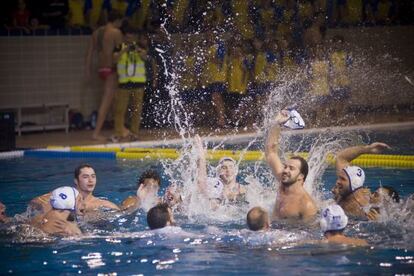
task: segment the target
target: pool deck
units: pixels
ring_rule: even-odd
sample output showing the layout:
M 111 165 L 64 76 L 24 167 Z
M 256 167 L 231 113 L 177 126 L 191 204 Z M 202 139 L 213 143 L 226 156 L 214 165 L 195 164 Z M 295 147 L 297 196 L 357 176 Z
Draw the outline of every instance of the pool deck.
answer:
M 76 146 L 99 145 L 111 143 L 110 141 L 98 141 L 92 139 L 92 130 L 72 130 L 67 133 L 63 131 L 51 131 L 43 132 L 23 133 L 22 136 L 16 136 L 16 148 L 20 149 L 35 148 L 44 148 L 50 146 Z M 345 126 L 340 126 L 330 125 L 329 129 L 333 130 L 366 128 L 410 128 L 414 129 L 414 113 L 409 116 L 371 116 L 368 118 L 360 118 L 360 122 L 353 122 Z M 139 138 L 138 142 L 174 139 L 179 138 L 179 134 L 172 128 L 165 128 L 161 129 L 140 129 Z M 217 136 L 240 135 L 248 137 L 255 132 L 255 127 L 245 127 L 236 131 L 235 129 L 218 129 L 214 130 L 209 128 L 196 128 L 194 131 L 202 136 Z M 311 132 L 315 131 L 326 130 L 326 128 L 314 128 L 310 127 L 302 131 L 307 131 Z M 110 137 L 112 133 L 111 129 L 106 129 L 101 132 L 105 137 Z

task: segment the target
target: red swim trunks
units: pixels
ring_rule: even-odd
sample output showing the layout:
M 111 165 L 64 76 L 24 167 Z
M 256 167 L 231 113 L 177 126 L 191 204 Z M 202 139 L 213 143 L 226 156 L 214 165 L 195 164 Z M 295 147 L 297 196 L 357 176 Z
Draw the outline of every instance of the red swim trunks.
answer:
M 98 73 L 99 73 L 99 77 L 103 80 L 106 80 L 111 74 L 115 73 L 114 69 L 109 67 L 101 67 L 103 68 L 99 68 Z

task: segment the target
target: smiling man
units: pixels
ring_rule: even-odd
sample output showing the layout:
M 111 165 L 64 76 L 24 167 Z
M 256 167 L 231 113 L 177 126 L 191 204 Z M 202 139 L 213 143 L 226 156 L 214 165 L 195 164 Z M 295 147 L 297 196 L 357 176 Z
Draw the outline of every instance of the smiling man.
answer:
M 269 130 L 265 146 L 266 161 L 272 170 L 274 175 L 280 183 L 272 216 L 272 220 L 283 219 L 291 219 L 308 220 L 314 217 L 317 211 L 316 205 L 314 201 L 304 188 L 304 184 L 309 170 L 306 160 L 299 156 L 293 156 L 284 163 L 280 160 L 279 153 L 280 126 L 289 120 L 289 112 L 286 110 L 282 110 L 276 117 L 273 125 Z
M 334 198 L 338 205 L 340 205 L 348 216 L 365 219 L 370 217 L 374 218 L 375 209 L 373 209 L 367 214 L 365 210 L 370 203 L 371 194 L 369 189 L 364 187 L 365 177 L 365 173 L 363 169 L 357 166 L 352 165 L 350 162 L 362 154 L 376 154 L 381 152 L 386 149 L 390 149 L 390 147 L 384 143 L 376 142 L 369 145 L 365 145 L 349 147 L 342 150 L 337 154 L 336 161 L 336 167 L 337 179 L 332 191 Z
M 83 199 L 84 208 L 84 212 L 93 211 L 104 208 L 104 209 L 108 209 L 119 210 L 119 207 L 115 204 L 107 200 L 101 199 L 96 197 L 92 194 L 95 189 L 97 181 L 96 173 L 92 166 L 88 164 L 83 164 L 75 169 L 75 177 L 74 181 L 77 189 L 80 193 Z
M 96 174 L 92 166 L 88 164 L 82 164 L 75 169 L 74 176 L 75 176 L 74 181 L 76 188 L 79 192 L 82 197 L 83 206 L 79 207 L 79 211 L 82 212 L 94 211 L 101 208 L 105 208 L 110 209 L 119 210 L 118 206 L 111 202 L 107 200 L 100 199 L 92 195 L 93 192 L 96 186 L 97 181 Z M 53 209 L 50 202 L 51 193 L 47 193 L 35 198 L 30 201 L 29 205 L 29 209 L 35 214 L 32 215 L 44 214 L 48 212 Z

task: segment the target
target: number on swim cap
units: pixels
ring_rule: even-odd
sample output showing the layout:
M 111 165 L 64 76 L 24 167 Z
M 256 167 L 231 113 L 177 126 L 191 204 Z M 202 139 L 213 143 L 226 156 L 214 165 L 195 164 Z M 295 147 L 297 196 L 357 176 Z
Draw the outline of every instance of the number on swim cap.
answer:
M 63 193 L 60 193 L 59 196 L 60 197 L 64 200 L 67 198 L 67 195 Z
M 362 170 L 360 169 L 358 169 L 357 176 L 360 177 L 362 176 Z

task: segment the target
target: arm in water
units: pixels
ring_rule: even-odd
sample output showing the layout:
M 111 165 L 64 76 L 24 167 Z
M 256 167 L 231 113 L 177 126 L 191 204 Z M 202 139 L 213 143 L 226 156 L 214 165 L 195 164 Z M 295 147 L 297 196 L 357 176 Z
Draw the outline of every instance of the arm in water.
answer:
M 362 154 L 374 154 L 381 153 L 383 150 L 392 148 L 390 146 L 384 143 L 378 142 L 376 142 L 369 145 L 366 145 L 350 147 L 344 149 L 337 154 L 336 161 L 336 168 L 337 170 L 341 170 L 351 164 L 350 163 L 350 162 Z
M 287 111 L 283 110 L 283 111 L 279 112 L 275 118 L 274 123 L 271 127 L 268 133 L 265 146 L 265 154 L 267 163 L 268 163 L 279 182 L 284 166 L 281 160 L 278 152 L 279 148 L 280 132 L 281 130 L 280 125 L 284 123 L 289 119 Z

